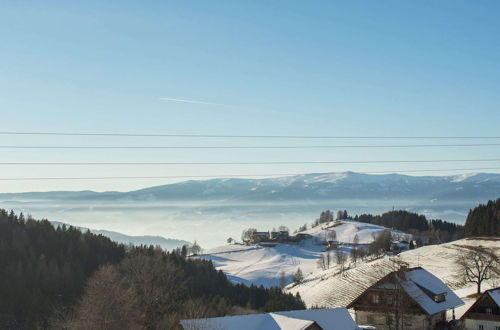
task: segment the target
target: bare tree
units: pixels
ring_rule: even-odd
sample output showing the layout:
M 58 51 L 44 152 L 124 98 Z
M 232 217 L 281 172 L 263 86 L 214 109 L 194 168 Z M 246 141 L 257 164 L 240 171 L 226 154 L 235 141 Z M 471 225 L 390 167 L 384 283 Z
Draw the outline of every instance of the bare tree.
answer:
M 284 271 L 281 271 L 279 277 L 279 284 L 280 288 L 284 288 L 286 285 L 287 280 L 286 279 L 286 275 Z
M 380 303 L 384 306 L 385 320 L 385 324 L 389 330 L 398 330 L 405 329 L 405 318 L 412 312 L 411 309 L 412 303 L 402 286 L 402 281 L 404 281 L 406 277 L 406 272 L 408 265 L 398 257 L 390 259 L 389 263 L 386 263 L 386 268 L 384 272 L 392 272 L 386 281 L 391 284 L 389 289 L 382 294 L 380 294 Z
M 489 280 L 500 275 L 500 260 L 499 258 L 492 249 L 480 246 L 459 246 L 461 251 L 456 258 L 457 277 L 466 283 L 474 283 L 477 287 L 477 294 L 481 294 L 481 286 L 484 281 Z
M 336 231 L 332 229 L 328 231 L 328 235 L 327 236 L 328 240 L 333 240 L 331 241 L 337 240 L 337 236 Z
M 355 264 L 356 264 L 358 259 L 360 258 L 359 247 L 358 248 L 359 242 L 359 237 L 356 233 L 353 239 L 353 244 L 351 250 L 351 255 L 350 253 L 351 261 Z
M 108 329 L 112 330 L 140 328 L 141 318 L 138 311 L 138 299 L 135 291 L 130 289 L 123 278 L 118 272 L 114 266 L 106 265 L 100 268 L 89 280 L 87 286 L 83 295 L 76 307 L 73 315 L 67 315 L 64 321 L 59 323 L 61 329 L 70 329 L 74 330 L 85 329 Z
M 327 252 L 325 258 L 326 268 L 329 269 L 332 262 L 332 257 L 331 253 Z
M 324 253 L 321 253 L 317 262 L 318 269 L 319 268 L 323 270 L 325 270 L 327 269 L 326 264 L 326 258 Z
M 335 253 L 336 261 L 337 263 L 340 267 L 340 272 L 343 273 L 345 266 L 345 264 L 347 260 L 347 256 L 341 249 L 337 249 Z
M 293 275 L 293 280 L 295 284 L 299 284 L 303 281 L 304 277 L 301 268 L 299 267 L 295 273 Z

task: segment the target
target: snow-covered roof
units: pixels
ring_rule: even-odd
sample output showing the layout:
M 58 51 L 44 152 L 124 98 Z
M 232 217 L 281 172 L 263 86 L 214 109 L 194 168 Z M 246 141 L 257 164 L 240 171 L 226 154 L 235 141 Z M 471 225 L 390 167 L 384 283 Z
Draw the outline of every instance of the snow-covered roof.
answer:
M 487 291 L 489 295 L 494 301 L 497 305 L 498 306 L 500 307 L 500 287 L 498 288 L 492 289 Z
M 430 315 L 434 314 L 463 305 L 464 303 L 450 288 L 434 275 L 422 268 L 416 268 L 405 272 L 406 280 L 402 282 L 402 286 L 406 293 L 425 311 Z M 423 290 L 425 289 L 436 295 L 444 293 L 445 301 L 437 302 Z
M 230 330 L 234 329 L 241 330 L 251 330 L 264 329 L 272 330 L 276 329 L 303 330 L 315 323 L 323 329 L 334 330 L 354 330 L 358 327 L 345 307 L 344 308 L 326 309 L 302 310 L 278 312 L 263 314 L 253 314 L 223 317 L 201 319 L 181 320 L 181 325 L 185 330 L 196 329 L 207 329 Z

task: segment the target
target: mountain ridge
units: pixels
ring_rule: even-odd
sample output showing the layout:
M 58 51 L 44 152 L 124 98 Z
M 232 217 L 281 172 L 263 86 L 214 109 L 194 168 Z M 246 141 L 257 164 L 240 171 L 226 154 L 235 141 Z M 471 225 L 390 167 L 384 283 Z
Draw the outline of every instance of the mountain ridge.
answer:
M 389 174 L 368 174 L 352 172 L 340 173 L 311 173 L 299 175 L 270 178 L 217 178 L 206 180 L 191 180 L 139 189 L 126 192 L 111 191 L 97 192 L 89 190 L 10 193 L 0 193 L 0 198 L 23 198 L 71 199 L 136 200 L 173 200 L 186 199 L 191 200 L 216 198 L 214 199 L 226 198 L 234 200 L 257 200 L 262 199 L 269 200 L 306 199 L 311 198 L 316 199 L 341 197 L 356 198 L 389 197 L 424 198 L 428 200 L 439 199 L 451 199 L 475 197 L 479 200 L 490 199 L 500 196 L 500 174 L 492 173 L 469 173 L 447 176 L 413 176 L 393 173 Z

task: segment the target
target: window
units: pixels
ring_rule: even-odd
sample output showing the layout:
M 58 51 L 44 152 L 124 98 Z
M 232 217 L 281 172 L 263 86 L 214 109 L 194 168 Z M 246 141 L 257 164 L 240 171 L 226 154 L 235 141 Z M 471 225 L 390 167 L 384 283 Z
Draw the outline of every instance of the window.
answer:
M 495 326 L 495 330 L 500 330 L 500 326 Z
M 372 300 L 373 304 L 379 304 L 379 296 L 377 294 L 373 294 L 375 295 L 372 295 Z
M 482 325 L 478 325 L 478 330 L 484 330 L 484 326 Z
M 445 295 L 443 294 L 438 294 L 434 296 L 434 301 L 439 303 L 440 302 L 446 301 L 445 300 Z
M 492 314 L 492 308 L 486 308 L 486 312 L 485 310 L 486 314 Z

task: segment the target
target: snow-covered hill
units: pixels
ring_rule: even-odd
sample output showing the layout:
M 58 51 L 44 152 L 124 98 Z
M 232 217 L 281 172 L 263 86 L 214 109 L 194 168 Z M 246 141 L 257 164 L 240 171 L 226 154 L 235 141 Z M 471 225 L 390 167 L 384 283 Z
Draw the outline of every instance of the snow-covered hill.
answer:
M 373 261 L 359 264 L 341 274 L 336 266 L 326 271 L 316 272 L 306 277 L 302 285 L 294 286 L 288 286 L 287 291 L 294 293 L 299 292 L 307 306 L 345 307 L 367 288 L 383 276 L 394 269 L 395 265 L 388 257 Z M 427 246 L 404 252 L 400 254 L 401 260 L 408 263 L 410 267 L 421 266 L 448 284 L 466 302 L 465 306 L 459 308 L 456 312 L 459 317 L 475 299 L 466 297 L 476 291 L 474 285 L 458 286 L 455 277 L 455 269 L 454 260 L 459 250 L 459 246 L 475 246 L 480 245 L 496 249 L 498 255 L 500 255 L 500 241 L 490 240 L 470 240 L 464 239 L 444 244 Z M 484 289 L 488 288 L 491 283 L 486 283 Z
M 330 230 L 335 230 L 338 242 L 347 243 L 352 243 L 356 233 L 361 244 L 367 244 L 373 241 L 377 234 L 387 228 L 349 220 L 344 220 L 339 224 L 327 223 L 303 232 L 313 237 L 298 244 L 281 244 L 275 247 L 248 246 L 236 244 L 223 246 L 205 251 L 200 257 L 212 261 L 215 267 L 225 272 L 233 282 L 270 286 L 279 284 L 280 273 L 284 272 L 287 278 L 287 283 L 291 283 L 291 275 L 300 267 L 305 276 L 318 272 L 317 261 L 321 253 L 325 251 L 325 246 L 317 243 L 324 242 Z M 392 230 L 394 235 L 403 236 L 407 235 L 401 232 Z M 350 247 L 346 244 L 341 248 L 348 254 Z

